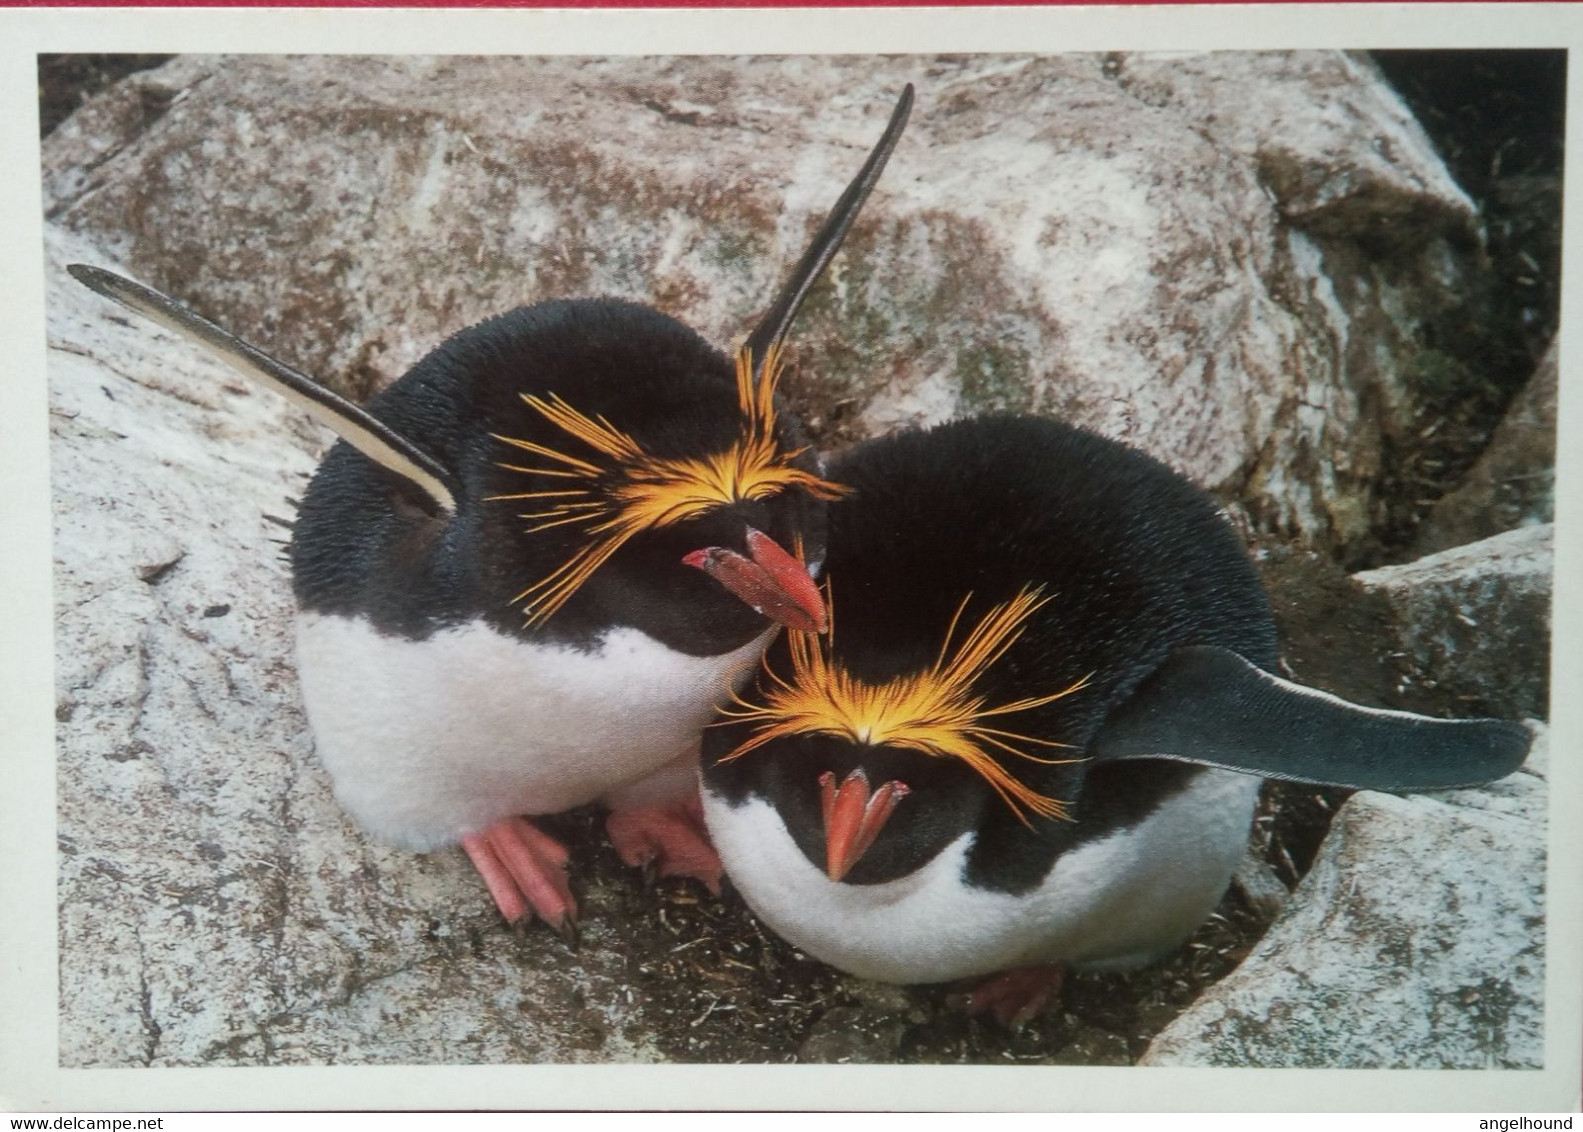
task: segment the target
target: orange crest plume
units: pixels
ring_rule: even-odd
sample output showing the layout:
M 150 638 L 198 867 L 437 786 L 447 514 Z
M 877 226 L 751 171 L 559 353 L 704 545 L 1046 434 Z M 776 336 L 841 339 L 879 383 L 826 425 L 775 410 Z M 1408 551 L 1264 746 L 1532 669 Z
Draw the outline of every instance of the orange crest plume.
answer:
M 788 681 L 764 666 L 773 683 L 760 706 L 734 696 L 738 710 L 723 709 L 724 715 L 761 724 L 757 732 L 721 761 L 735 759 L 777 738 L 801 734 L 828 733 L 865 745 L 888 745 L 917 750 L 930 756 L 959 758 L 984 777 L 1024 824 L 1029 824 L 1025 810 L 1046 818 L 1068 818 L 1065 802 L 1036 793 L 1004 768 L 989 748 L 1027 760 L 1052 765 L 1082 761 L 1039 757 L 1017 748 L 1016 743 L 1065 748 L 1070 745 L 986 727 L 985 719 L 1040 707 L 1080 690 L 1089 682 L 1087 676 L 1061 691 L 989 708 L 972 690 L 973 683 L 1020 637 L 1026 620 L 1047 601 L 1026 587 L 1011 601 L 995 606 L 953 650 L 951 643 L 968 598 L 959 605 L 932 668 L 875 685 L 856 679 L 830 659 L 829 646 L 812 634 L 787 631 L 793 669 Z M 833 602 L 830 640 L 834 639 Z
M 522 399 L 540 415 L 590 450 L 583 458 L 524 440 L 492 434 L 493 438 L 554 463 L 548 467 L 499 466 L 524 473 L 566 480 L 565 489 L 490 496 L 491 500 L 533 500 L 543 508 L 519 516 L 534 521 L 530 533 L 564 525 L 582 525 L 589 540 L 562 565 L 518 594 L 512 601 L 525 600 L 528 624 L 539 624 L 564 605 L 589 576 L 633 536 L 642 531 L 679 522 L 737 502 L 763 499 L 791 487 L 801 488 L 817 499 L 829 501 L 846 494 L 847 489 L 791 465 L 806 449 L 783 450 L 775 438 L 774 391 L 783 365 L 779 348 L 771 346 L 756 381 L 750 354 L 744 348 L 736 356 L 736 380 L 743 428 L 738 439 L 723 452 L 685 459 L 655 458 L 603 417 L 589 418 L 553 393 L 546 398 L 524 394 Z

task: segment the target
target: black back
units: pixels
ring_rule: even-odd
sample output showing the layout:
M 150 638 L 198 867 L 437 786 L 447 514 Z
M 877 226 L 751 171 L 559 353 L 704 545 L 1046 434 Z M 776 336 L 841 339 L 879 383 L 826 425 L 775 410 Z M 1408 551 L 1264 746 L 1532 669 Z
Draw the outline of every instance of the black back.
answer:
M 545 504 L 490 496 L 563 488 L 566 480 L 503 469 L 501 463 L 530 467 L 557 466 L 495 438 L 512 436 L 586 459 L 590 450 L 522 401 L 522 394 L 558 395 L 588 418 L 604 418 L 654 456 L 678 458 L 725 450 L 742 430 L 733 362 L 684 325 L 647 307 L 617 300 L 548 301 L 486 320 L 448 339 L 368 405 L 370 411 L 397 432 L 416 440 L 453 474 L 459 488 L 455 516 L 433 515 L 408 485 L 341 441 L 330 450 L 304 496 L 290 551 L 297 602 L 306 610 L 367 617 L 381 630 L 417 639 L 448 626 L 479 618 L 506 633 L 586 647 L 611 625 L 631 625 L 690 655 L 713 655 L 742 646 L 769 623 L 681 558 L 701 546 L 720 545 L 742 550 L 744 525 L 752 525 L 789 548 L 798 534 L 811 556 L 823 549 L 823 506 L 798 489 L 634 537 L 542 625 L 529 629 L 516 595 L 567 561 L 588 535 L 577 523 L 532 533 L 524 513 L 542 510 Z M 803 447 L 798 426 L 783 412 L 777 422 L 786 449 Z
M 837 463 L 830 474 L 855 490 L 850 498 L 831 505 L 829 558 L 834 658 L 864 681 L 881 682 L 931 665 L 958 605 L 971 593 L 958 634 L 1026 586 L 1039 586 L 1049 601 L 1032 615 L 1021 638 L 974 686 L 990 706 L 1055 692 L 1089 676 L 1087 687 L 1049 705 L 988 721 L 991 726 L 1073 746 L 1069 752 L 1023 745 L 1039 756 L 1080 757 L 1107 717 L 1174 648 L 1218 644 L 1268 668 L 1276 662 L 1276 639 L 1267 599 L 1238 539 L 1206 494 L 1144 454 L 1075 427 L 1039 418 L 1002 416 L 961 421 L 863 444 Z M 1037 792 L 1069 802 L 1071 821 L 1031 816 L 1026 826 L 971 768 L 955 760 L 807 735 L 724 763 L 717 761 L 751 733 L 746 724 L 729 722 L 711 728 L 705 742 L 705 772 L 711 787 L 736 801 L 756 792 L 773 800 L 811 861 L 824 865 L 817 776 L 825 768 L 841 777 L 860 764 L 874 786 L 895 777 L 913 789 L 846 880 L 866 884 L 891 879 L 918 867 L 967 828 L 978 829 L 966 879 L 980 886 L 1016 891 L 1035 886 L 1063 850 L 1138 820 L 1202 771 L 1194 766 L 1155 761 L 1045 766 L 1001 753 L 999 761 Z M 776 672 L 791 671 L 785 643 L 780 640 L 766 658 Z

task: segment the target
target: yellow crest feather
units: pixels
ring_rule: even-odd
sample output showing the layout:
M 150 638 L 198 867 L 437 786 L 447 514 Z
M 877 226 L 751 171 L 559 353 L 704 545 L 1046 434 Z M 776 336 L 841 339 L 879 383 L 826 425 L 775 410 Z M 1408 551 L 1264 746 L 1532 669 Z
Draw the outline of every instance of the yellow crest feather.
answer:
M 988 708 L 972 686 L 1020 636 L 1028 618 L 1047 601 L 1026 587 L 1011 601 L 995 606 L 953 649 L 952 640 L 968 599 L 962 601 L 949 626 L 935 663 L 927 670 L 873 685 L 852 676 L 830 658 L 834 637 L 834 605 L 826 596 L 833 620 L 828 645 L 813 634 L 787 631 L 793 672 L 786 680 L 764 665 L 771 684 L 761 705 L 734 695 L 735 708 L 721 709 L 729 717 L 759 723 L 759 730 L 720 761 L 734 760 L 781 736 L 820 733 L 836 735 L 864 745 L 888 745 L 916 750 L 932 756 L 959 758 L 978 772 L 1026 825 L 1026 810 L 1045 818 L 1068 818 L 1066 803 L 1034 792 L 1000 764 L 990 749 L 1050 766 L 1082 760 L 1042 758 L 1019 749 L 1017 743 L 1066 748 L 1070 745 L 984 726 L 985 719 L 1040 707 L 1078 691 L 1088 683 L 1088 676 L 1057 692 Z
M 499 463 L 508 470 L 571 481 L 562 489 L 495 495 L 490 500 L 530 500 L 543 506 L 519 516 L 534 521 L 530 533 L 565 525 L 583 525 L 590 540 L 562 565 L 518 594 L 512 601 L 524 601 L 529 624 L 540 623 L 564 605 L 591 575 L 637 533 L 687 519 L 736 502 L 762 499 L 794 486 L 825 502 L 843 496 L 848 489 L 791 465 L 806 449 L 783 450 L 775 438 L 774 393 L 783 363 L 779 348 L 771 346 L 756 380 L 751 356 L 745 348 L 736 355 L 736 381 L 743 431 L 725 451 L 686 459 L 656 458 L 603 417 L 588 417 L 555 394 L 545 397 L 523 394 L 523 400 L 543 418 L 592 451 L 582 458 L 525 440 L 493 434 L 493 438 L 552 463 L 548 468 Z

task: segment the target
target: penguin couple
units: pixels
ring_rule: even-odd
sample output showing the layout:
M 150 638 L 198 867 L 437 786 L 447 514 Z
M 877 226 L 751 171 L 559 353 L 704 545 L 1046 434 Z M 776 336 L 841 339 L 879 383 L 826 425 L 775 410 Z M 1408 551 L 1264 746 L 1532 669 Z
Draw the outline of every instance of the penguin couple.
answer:
M 317 746 L 346 808 L 370 833 L 417 852 L 460 843 L 509 922 L 536 917 L 575 941 L 567 849 L 531 820 L 595 801 L 608 805 L 607 833 L 625 862 L 719 887 L 722 867 L 767 925 L 812 955 L 858 976 L 905 984 L 988 977 L 967 1003 L 1015 1026 L 1049 1002 L 1067 966 L 1126 970 L 1178 946 L 1214 908 L 1245 848 L 1261 777 L 1384 790 L 1444 789 L 1501 778 L 1527 757 L 1527 729 L 1501 720 L 1448 720 L 1363 708 L 1279 678 L 1270 605 L 1238 539 L 1205 494 L 1148 456 L 1080 429 L 1028 416 L 974 418 L 866 442 L 826 467 L 776 395 L 784 342 L 802 300 L 840 245 L 900 138 L 914 98 L 907 86 L 879 140 L 761 320 L 732 358 L 652 308 L 611 300 L 547 301 L 485 321 L 452 337 L 362 409 L 150 289 L 95 267 L 70 268 L 82 283 L 197 342 L 293 400 L 340 435 L 304 495 L 291 542 L 300 685 Z

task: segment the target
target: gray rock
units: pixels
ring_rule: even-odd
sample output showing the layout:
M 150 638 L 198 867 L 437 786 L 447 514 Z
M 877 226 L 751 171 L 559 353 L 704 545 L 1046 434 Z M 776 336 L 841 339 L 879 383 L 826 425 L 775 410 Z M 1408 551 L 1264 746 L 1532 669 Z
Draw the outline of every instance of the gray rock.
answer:
M 1284 905 L 1290 894 L 1274 868 L 1266 861 L 1250 850 L 1239 863 L 1233 875 L 1232 881 L 1243 897 L 1261 918 L 1273 920 Z
M 919 84 L 914 122 L 862 223 L 805 310 L 791 390 L 828 442 L 988 407 L 1049 411 L 1145 448 L 1241 506 L 1262 526 L 1333 548 L 1364 538 L 1381 483 L 1384 436 L 1410 457 L 1419 337 L 1464 291 L 1474 214 L 1397 98 L 1364 62 L 1341 53 L 1218 53 L 1181 56 L 711 59 L 181 58 L 111 89 L 50 137 L 45 148 L 47 206 L 53 219 L 92 238 L 144 278 L 357 397 L 390 381 L 448 332 L 523 301 L 579 294 L 611 294 L 652 302 L 722 342 L 742 335 L 875 134 L 902 83 Z
M 1402 679 L 1447 690 L 1469 706 L 1467 713 L 1509 717 L 1548 716 L 1553 526 L 1546 524 L 1522 528 L 1404 564 L 1358 573 L 1352 577 L 1368 592 L 1384 595 L 1391 607 L 1396 650 L 1404 655 L 1411 669 Z
M 1523 770 L 1484 789 L 1405 798 L 1367 792 L 1354 795 L 1340 810 L 1318 858 L 1276 922 L 1245 961 L 1156 1037 L 1142 1064 L 1292 1067 L 1448 1068 L 1533 1068 L 1543 1065 L 1545 836 L 1547 732 L 1535 723 L 1535 748 Z
M 1486 449 L 1457 489 L 1438 501 L 1417 537 L 1419 554 L 1428 554 L 1473 542 L 1516 528 L 1554 521 L 1554 473 L 1558 379 L 1558 353 L 1553 341 L 1530 380 L 1513 400 Z

